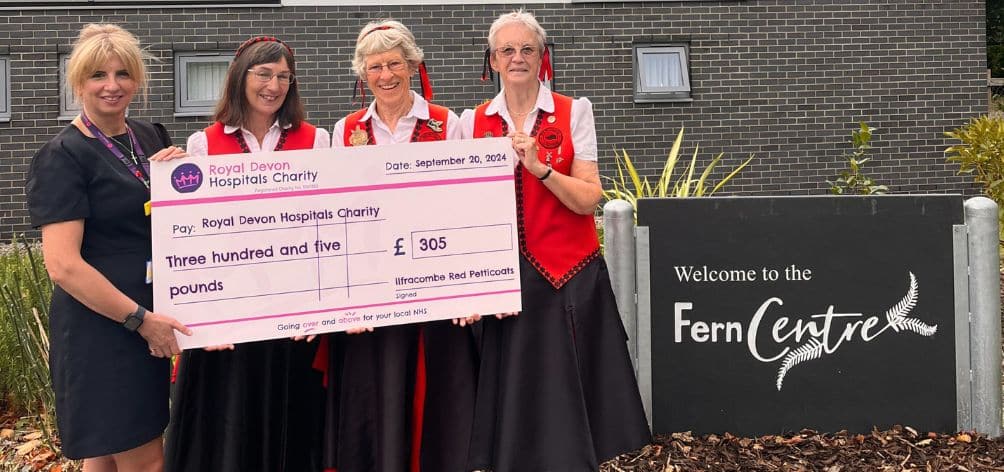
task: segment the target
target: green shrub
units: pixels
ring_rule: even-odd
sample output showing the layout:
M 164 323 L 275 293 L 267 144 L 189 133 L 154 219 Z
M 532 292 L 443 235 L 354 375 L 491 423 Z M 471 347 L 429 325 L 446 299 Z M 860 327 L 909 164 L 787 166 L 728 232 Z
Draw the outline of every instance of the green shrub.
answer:
M 959 174 L 971 174 L 975 182 L 981 186 L 985 195 L 998 203 L 999 215 L 1004 219 L 1004 118 L 997 116 L 988 116 L 984 115 L 970 120 L 965 126 L 945 133 L 945 135 L 961 142 L 946 149 L 947 160 L 959 165 Z
M 53 287 L 44 268 L 38 245 L 16 240 L 10 244 L 0 248 L 0 396 L 4 397 L 14 412 L 40 415 L 44 428 L 51 432 L 54 399 L 48 370 L 48 309 Z
M 874 180 L 863 173 L 862 168 L 871 158 L 865 157 L 870 147 L 872 132 L 877 129 L 872 127 L 861 121 L 858 130 L 852 131 L 852 145 L 854 149 L 851 154 L 844 155 L 848 162 L 848 169 L 843 171 L 835 181 L 826 181 L 830 186 L 829 190 L 831 194 L 842 195 L 858 194 L 863 195 L 874 195 L 888 193 L 888 188 L 884 185 L 878 185 Z

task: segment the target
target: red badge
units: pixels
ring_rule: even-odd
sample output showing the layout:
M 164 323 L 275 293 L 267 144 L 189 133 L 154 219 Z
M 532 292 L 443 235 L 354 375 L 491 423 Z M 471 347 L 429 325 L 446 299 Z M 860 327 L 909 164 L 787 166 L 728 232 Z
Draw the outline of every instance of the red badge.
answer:
M 558 129 L 554 127 L 548 127 L 543 129 L 538 133 L 537 140 L 539 145 L 543 148 L 550 149 L 554 149 L 561 145 L 563 138 L 562 132 Z

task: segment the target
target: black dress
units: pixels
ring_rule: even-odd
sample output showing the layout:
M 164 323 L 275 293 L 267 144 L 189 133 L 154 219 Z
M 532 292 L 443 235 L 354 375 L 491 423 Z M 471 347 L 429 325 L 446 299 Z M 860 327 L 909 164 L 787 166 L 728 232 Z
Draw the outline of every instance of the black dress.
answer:
M 582 472 L 598 470 L 599 464 L 620 454 L 641 448 L 651 440 L 626 342 L 627 336 L 619 317 L 606 266 L 601 257 L 595 258 L 559 289 L 555 289 L 522 255 L 520 263 L 523 310 L 520 315 L 499 320 L 489 316 L 480 322 L 481 353 L 477 405 L 470 469 L 490 469 L 496 472 Z
M 470 328 L 454 326 L 450 320 L 376 328 L 372 333 L 329 335 L 329 344 L 325 439 L 325 467 L 341 472 L 466 472 L 468 448 L 473 425 L 477 367 L 476 343 Z M 424 394 L 415 392 L 416 384 L 424 385 Z M 416 398 L 422 404 L 420 415 L 416 413 Z M 420 354 L 424 360 L 423 369 L 417 369 Z
M 324 414 L 322 375 L 312 367 L 318 343 L 275 339 L 238 344 L 233 351 L 186 350 L 180 357 L 176 381 L 172 395 L 171 419 L 165 443 L 165 470 L 177 472 L 316 472 L 321 470 L 321 445 Z
M 321 374 L 311 367 L 317 344 L 284 339 L 238 344 L 233 351 L 208 352 L 201 349 L 187 350 L 181 355 L 177 381 L 174 387 L 171 420 L 165 447 L 166 471 L 185 472 L 199 471 L 226 472 L 320 472 L 320 447 L 324 405 Z
M 62 289 L 54 287 L 50 315 L 50 368 L 56 403 L 57 426 L 64 456 L 75 459 L 101 456 L 125 451 L 142 445 L 162 435 L 168 421 L 169 361 L 149 355 L 147 342 L 137 333 L 127 331 L 118 323 L 87 308 Z M 81 256 L 132 300 L 152 310 L 152 286 L 146 283 L 146 262 L 151 258 L 150 219 L 144 212 L 144 203 L 149 200 L 149 191 L 98 139 L 86 137 L 77 127 L 70 125 L 42 147 L 32 159 L 25 189 L 32 226 L 84 219 Z M 143 122 L 127 120 L 147 156 L 169 145 L 170 140 L 163 128 Z M 127 135 L 113 137 L 128 143 Z

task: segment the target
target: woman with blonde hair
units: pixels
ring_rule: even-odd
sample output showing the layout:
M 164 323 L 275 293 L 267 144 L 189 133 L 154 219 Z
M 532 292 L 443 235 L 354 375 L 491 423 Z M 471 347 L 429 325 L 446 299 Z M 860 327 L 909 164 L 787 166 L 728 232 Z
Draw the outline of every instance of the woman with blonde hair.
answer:
M 325 466 L 341 472 L 399 472 L 412 471 L 461 472 L 465 470 L 467 445 L 470 439 L 476 371 L 475 348 L 467 319 L 381 327 L 370 332 L 325 336 L 329 374 L 325 449 Z M 379 145 L 459 139 L 458 116 L 448 109 L 428 102 L 432 96 L 422 52 L 410 30 L 399 22 L 389 20 L 369 23 L 359 33 L 352 65 L 359 78 L 358 87 L 365 85 L 374 98 L 373 103 L 348 115 L 334 126 L 333 146 Z M 422 95 L 411 90 L 411 80 L 417 72 L 422 83 Z
M 482 106 L 464 112 L 460 122 L 465 138 L 510 136 L 519 159 L 515 170 L 523 312 L 483 321 L 475 430 L 470 464 L 472 469 L 490 469 L 496 472 L 549 471 L 596 471 L 601 462 L 648 444 L 650 437 L 626 343 L 626 333 L 620 320 L 606 267 L 600 253 L 593 215 L 602 194 L 597 164 L 597 144 L 591 103 L 585 98 L 575 99 L 552 92 L 541 82 L 552 76 L 546 33 L 532 14 L 520 10 L 501 15 L 489 29 L 485 64 L 499 75 L 503 91 Z
M 151 255 L 151 227 L 146 205 L 149 200 L 149 161 L 183 157 L 183 150 L 173 147 L 163 126 L 125 117 L 136 92 L 144 93 L 147 81 L 143 53 L 135 36 L 114 24 L 88 25 L 81 30 L 68 62 L 67 79 L 81 105 L 81 113 L 33 156 L 25 188 L 32 225 L 41 229 L 43 258 L 54 287 L 50 315 L 50 367 L 56 402 L 57 426 L 64 456 L 83 460 L 85 472 L 162 471 L 163 464 L 162 434 L 168 422 L 169 358 L 180 352 L 175 333 L 191 334 L 187 328 L 174 319 L 154 311 L 148 268 Z

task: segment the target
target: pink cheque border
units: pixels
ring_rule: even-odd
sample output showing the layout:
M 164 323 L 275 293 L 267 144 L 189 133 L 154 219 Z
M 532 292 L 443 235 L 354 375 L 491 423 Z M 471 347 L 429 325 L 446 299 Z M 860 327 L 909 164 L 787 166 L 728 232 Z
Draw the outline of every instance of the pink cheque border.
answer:
M 469 294 L 445 296 L 422 299 L 414 299 L 383 303 L 321 309 L 298 312 L 279 314 L 265 315 L 253 317 L 186 324 L 191 328 L 205 326 L 256 321 L 266 319 L 281 318 L 295 316 L 309 315 L 344 310 L 360 309 L 403 304 L 412 304 L 420 302 L 429 302 L 453 299 L 506 294 L 511 293 L 519 293 L 521 290 L 504 290 L 498 291 Z
M 165 201 L 151 201 L 151 207 L 162 207 L 214 203 L 282 198 L 360 192 L 382 190 L 439 186 L 501 181 L 511 181 L 515 178 L 513 174 L 508 175 L 447 179 L 417 182 L 408 182 L 331 188 L 256 194 L 210 197 Z

